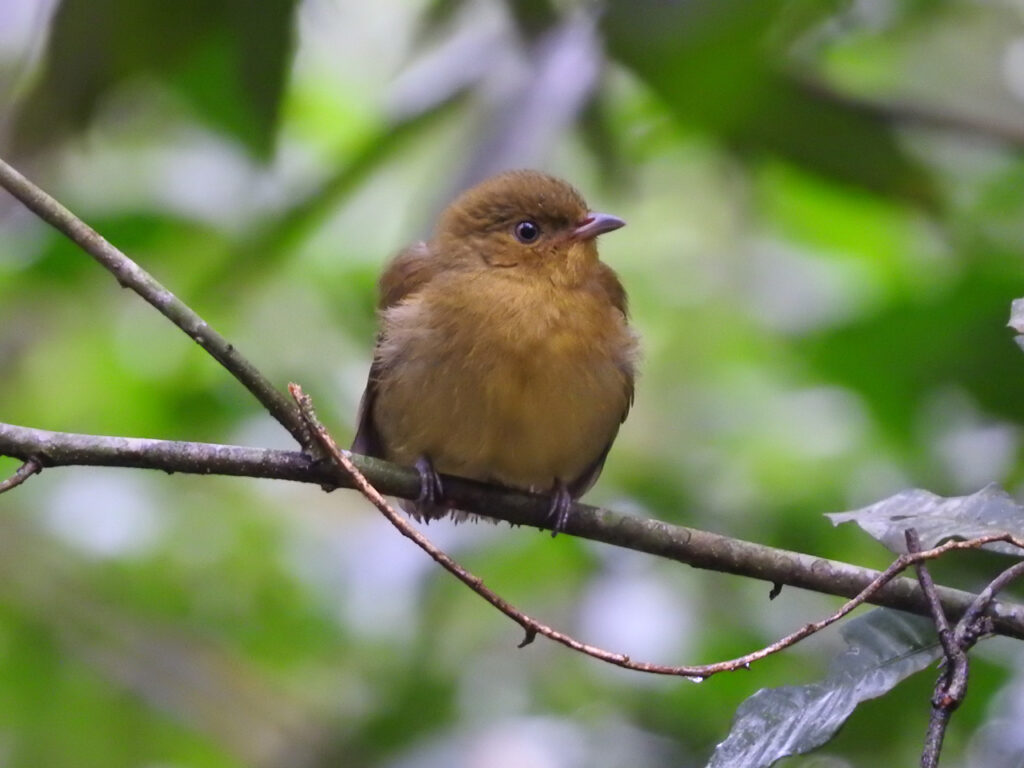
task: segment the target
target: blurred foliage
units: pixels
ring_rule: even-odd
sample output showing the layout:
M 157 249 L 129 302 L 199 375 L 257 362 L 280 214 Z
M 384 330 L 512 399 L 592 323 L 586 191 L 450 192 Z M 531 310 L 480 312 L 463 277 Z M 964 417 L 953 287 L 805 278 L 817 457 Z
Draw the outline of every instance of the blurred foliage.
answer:
M 191 304 L 277 382 L 301 381 L 340 436 L 351 428 L 373 341 L 374 280 L 385 257 L 427 231 L 452 192 L 501 166 L 538 166 L 573 180 L 594 204 L 630 221 L 601 248 L 626 283 L 646 354 L 636 402 L 592 499 L 618 508 L 878 568 L 888 563 L 886 551 L 850 526 L 833 529 L 821 514 L 866 505 L 908 486 L 965 495 L 994 480 L 1020 495 L 1024 361 L 1004 327 L 1011 299 L 1024 294 L 1024 22 L 1011 4 L 945 0 L 839 2 L 698 0 L 585 3 L 534 0 L 163 2 L 156 0 L 7 0 L 0 4 L 0 151 Z M 842 641 L 831 631 L 742 674 L 695 684 L 624 674 L 540 641 L 518 651 L 519 631 L 405 545 L 352 494 L 240 480 L 74 469 L 48 471 L 0 500 L 0 766 L 115 766 L 704 766 L 740 703 L 759 688 L 804 684 L 822 676 Z M 287 446 L 288 438 L 210 358 L 70 245 L 8 200 L 0 199 L 0 420 L 59 430 Z M 835 600 L 788 589 L 768 605 L 766 585 L 520 529 L 439 523 L 428 532 L 526 611 L 593 642 L 666 663 L 711 661 L 746 652 L 828 612 Z M 1020 766 L 1006 723 L 1020 717 L 1020 649 L 996 641 L 978 651 L 968 701 L 953 719 L 943 765 Z M 817 757 L 788 759 L 786 765 L 909 765 L 920 752 L 932 682 L 927 671 L 861 708 Z M 979 554 L 935 566 L 944 583 L 975 589 L 1001 565 Z
M 285 85 L 291 48 L 294 0 L 268 0 L 254 5 L 230 0 L 188 0 L 169 4 L 115 0 L 68 0 L 60 3 L 50 23 L 46 60 L 40 79 L 19 112 L 15 146 L 35 147 L 58 139 L 66 131 L 83 129 L 93 120 L 99 105 L 117 89 L 146 75 L 177 91 L 210 126 L 228 133 L 253 152 L 265 157 L 273 149 L 279 109 Z
M 927 173 L 904 151 L 884 118 L 838 98 L 830 98 L 809 89 L 781 60 L 777 36 L 805 34 L 809 25 L 825 22 L 843 3 L 794 4 L 788 0 L 773 0 L 752 5 L 742 0 L 699 0 L 676 3 L 644 3 L 642 13 L 630 2 L 613 3 L 604 21 L 610 55 L 633 71 L 659 96 L 678 121 L 713 135 L 741 153 L 775 155 L 846 182 L 859 184 L 897 198 L 906 197 L 920 202 L 933 201 Z M 791 15 L 799 14 L 799 24 L 792 27 Z

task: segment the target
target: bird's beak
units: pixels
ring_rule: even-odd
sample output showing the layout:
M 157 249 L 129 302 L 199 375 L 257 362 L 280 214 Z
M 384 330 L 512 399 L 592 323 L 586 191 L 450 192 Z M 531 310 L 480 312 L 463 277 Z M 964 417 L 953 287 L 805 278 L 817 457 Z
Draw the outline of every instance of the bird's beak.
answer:
M 619 218 L 609 214 L 589 212 L 586 218 L 582 220 L 572 232 L 572 239 L 578 241 L 586 241 L 605 233 L 624 227 L 626 222 Z

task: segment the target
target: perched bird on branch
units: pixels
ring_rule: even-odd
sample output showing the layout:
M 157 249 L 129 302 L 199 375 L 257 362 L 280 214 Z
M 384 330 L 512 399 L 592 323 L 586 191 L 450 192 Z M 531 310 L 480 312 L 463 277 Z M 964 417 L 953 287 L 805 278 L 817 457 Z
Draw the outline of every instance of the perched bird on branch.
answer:
M 610 447 L 632 403 L 638 338 L 628 325 L 626 293 L 613 270 L 598 259 L 596 237 L 625 225 L 620 218 L 590 211 L 579 193 L 568 183 L 535 171 L 512 171 L 496 175 L 462 194 L 442 213 L 433 240 L 412 245 L 394 258 L 380 278 L 380 329 L 352 451 L 416 467 L 421 474 L 421 496 L 406 509 L 425 520 L 450 513 L 438 472 L 551 494 L 550 520 L 555 531 L 564 529 L 572 502 L 597 480 Z

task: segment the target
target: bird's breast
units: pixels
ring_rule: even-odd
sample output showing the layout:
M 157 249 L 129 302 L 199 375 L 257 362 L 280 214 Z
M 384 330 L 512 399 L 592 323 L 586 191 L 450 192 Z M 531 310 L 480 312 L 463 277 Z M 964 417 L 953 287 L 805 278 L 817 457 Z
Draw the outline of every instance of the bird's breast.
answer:
M 439 471 L 528 488 L 547 488 L 557 479 L 571 483 L 597 459 L 614 436 L 628 405 L 636 343 L 620 310 L 586 291 L 557 290 L 548 282 L 523 283 L 467 277 L 436 285 L 385 311 L 378 355 L 381 370 L 374 416 L 391 459 L 410 464 L 423 454 L 430 457 Z

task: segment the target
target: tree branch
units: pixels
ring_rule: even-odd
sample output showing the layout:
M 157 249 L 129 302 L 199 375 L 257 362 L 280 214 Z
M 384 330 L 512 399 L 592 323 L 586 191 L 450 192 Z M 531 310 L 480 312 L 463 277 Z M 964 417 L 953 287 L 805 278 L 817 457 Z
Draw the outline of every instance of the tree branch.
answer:
M 37 459 L 31 457 L 26 459 L 20 467 L 16 470 L 14 474 L 0 482 L 0 494 L 10 490 L 22 484 L 32 475 L 40 472 L 42 468 Z
M 966 695 L 970 664 L 968 652 L 984 635 L 992 633 L 991 620 L 984 615 L 996 594 L 1014 580 L 1024 575 L 1024 561 L 1020 561 L 1001 573 L 978 595 L 953 629 L 942 608 L 932 577 L 923 562 L 916 565 L 920 583 L 928 599 L 945 657 L 945 664 L 935 685 L 932 700 L 932 709 L 920 763 L 921 768 L 937 768 L 947 727 L 953 712 L 959 707 Z M 905 534 L 909 554 L 919 553 L 920 543 L 916 531 L 908 528 Z
M 52 197 L 32 183 L 0 158 L 0 185 L 37 215 L 70 239 L 114 275 L 122 287 L 130 288 L 170 320 L 212 356 L 252 393 L 269 412 L 301 445 L 306 446 L 309 439 L 297 410 L 291 402 L 222 336 L 210 326 L 194 311 L 163 286 L 151 275 Z
M 952 660 L 956 653 L 957 647 L 954 640 L 952 629 L 946 616 L 936 590 L 936 586 L 926 565 L 923 561 L 916 564 L 915 569 L 918 576 L 918 580 L 929 604 L 929 609 L 936 626 L 940 643 L 948 659 Z M 915 529 L 911 528 L 904 531 L 908 554 L 916 554 L 920 552 L 920 542 L 919 537 Z
M 217 473 L 316 482 L 327 489 L 354 483 L 403 534 L 413 540 L 435 560 L 526 630 L 525 645 L 538 633 L 599 659 L 635 670 L 698 677 L 744 667 L 834 623 L 866 601 L 919 613 L 949 611 L 963 617 L 955 634 L 963 650 L 979 638 L 982 627 L 1024 639 L 1024 605 L 991 604 L 995 583 L 981 596 L 935 587 L 922 567 L 922 587 L 896 575 L 909 566 L 956 549 L 975 548 L 986 542 L 1001 540 L 1024 546 L 1007 534 L 944 544 L 931 550 L 902 555 L 883 573 L 651 520 L 643 520 L 576 503 L 565 532 L 707 568 L 772 581 L 774 597 L 782 583 L 853 598 L 827 619 L 806 625 L 769 646 L 731 661 L 694 667 L 672 667 L 635 662 L 625 656 L 582 643 L 527 616 L 489 589 L 426 539 L 390 507 L 377 490 L 413 499 L 419 492 L 419 476 L 415 472 L 372 459 L 343 454 L 313 414 L 308 398 L 293 384 L 298 408 L 289 403 L 273 385 L 200 317 L 140 267 L 56 201 L 0 159 L 0 185 L 77 244 L 114 275 L 122 286 L 131 288 L 198 343 L 234 375 L 305 448 L 316 453 L 310 430 L 334 463 L 299 453 L 193 443 L 63 434 L 0 424 L 0 454 L 22 458 L 25 464 L 0 485 L 0 492 L 14 488 L 42 467 L 75 464 L 131 466 L 206 474 Z M 518 524 L 548 528 L 548 498 L 454 478 L 445 479 L 446 499 L 461 509 Z M 989 607 L 995 616 L 980 618 Z
M 901 556 L 862 591 L 833 614 L 820 621 L 808 624 L 761 649 L 730 660 L 704 665 L 666 665 L 634 661 L 629 656 L 584 643 L 529 616 L 485 586 L 482 580 L 470 572 L 421 533 L 402 515 L 398 513 L 356 467 L 350 455 L 343 453 L 316 415 L 310 397 L 294 382 L 289 387 L 309 430 L 332 462 L 353 480 L 358 491 L 380 511 L 401 534 L 411 540 L 441 566 L 498 610 L 524 628 L 525 636 L 519 647 L 531 644 L 538 634 L 593 658 L 630 670 L 662 675 L 681 676 L 701 680 L 715 674 L 749 668 L 751 664 L 783 650 L 834 623 L 854 610 L 911 564 L 916 564 L 926 596 L 945 628 L 945 646 L 951 654 L 954 646 L 934 585 L 924 563 L 925 559 L 934 559 L 959 546 L 972 548 L 980 545 L 986 537 L 963 542 L 950 542 L 921 553 L 916 532 L 907 530 L 907 541 L 911 551 Z M 966 650 L 956 645 L 959 652 L 958 662 L 962 661 L 964 685 L 966 681 Z M 984 596 L 979 596 L 964 616 L 965 622 Z
M 953 631 L 940 603 L 932 577 L 926 565 L 922 562 L 915 566 L 919 581 L 928 599 L 932 615 L 945 656 L 945 666 L 939 676 L 932 699 L 932 711 L 920 762 L 920 768 L 937 768 L 947 725 L 954 709 L 959 705 L 959 700 L 954 705 L 950 699 L 941 693 L 948 689 L 952 680 L 962 677 L 966 682 L 969 666 L 969 662 L 965 648 L 956 642 Z M 909 553 L 920 552 L 920 542 L 916 530 L 911 528 L 904 532 Z M 964 617 L 970 613 L 970 608 Z
M 704 531 L 636 517 L 577 503 L 573 508 L 565 533 L 655 555 L 697 567 L 850 598 L 856 597 L 881 575 L 878 571 L 800 553 L 773 548 Z M 198 443 L 60 433 L 0 423 L 0 454 L 26 460 L 35 456 L 43 467 L 74 465 L 129 467 L 198 474 L 217 474 L 289 480 L 331 487 L 354 487 L 351 478 L 331 465 L 298 452 Z M 545 496 L 514 491 L 454 477 L 444 477 L 446 496 L 460 509 L 521 525 L 549 530 L 547 515 L 549 501 Z M 368 457 L 350 455 L 355 466 L 381 493 L 413 499 L 419 494 L 420 482 L 417 471 Z M 910 578 L 893 578 L 865 601 L 929 617 L 928 601 L 918 584 Z M 993 602 L 989 610 L 996 633 L 1024 640 L 1024 604 Z M 935 588 L 947 616 L 961 617 L 978 598 L 974 594 L 943 587 Z M 951 542 L 946 550 L 967 548 L 968 542 Z

